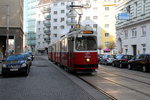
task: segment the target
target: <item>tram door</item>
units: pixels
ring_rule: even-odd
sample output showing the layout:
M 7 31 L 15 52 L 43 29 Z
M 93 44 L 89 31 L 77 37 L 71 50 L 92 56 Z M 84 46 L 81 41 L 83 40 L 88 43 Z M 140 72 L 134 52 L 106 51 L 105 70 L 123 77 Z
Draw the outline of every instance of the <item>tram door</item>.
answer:
M 68 49 L 69 55 L 68 53 L 69 56 L 68 63 L 70 67 L 73 67 L 74 61 L 73 56 L 74 58 L 74 37 L 69 37 L 68 40 Z

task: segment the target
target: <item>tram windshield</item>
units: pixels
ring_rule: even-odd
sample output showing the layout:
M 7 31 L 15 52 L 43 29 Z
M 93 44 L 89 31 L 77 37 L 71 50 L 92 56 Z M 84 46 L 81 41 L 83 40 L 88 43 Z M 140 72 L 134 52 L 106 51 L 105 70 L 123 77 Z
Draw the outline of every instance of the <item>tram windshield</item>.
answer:
M 83 36 L 81 37 L 77 37 L 76 39 L 76 43 L 75 41 L 76 45 L 76 50 L 81 51 L 93 50 L 97 50 L 97 44 L 96 39 L 97 41 L 96 37 L 90 36 Z

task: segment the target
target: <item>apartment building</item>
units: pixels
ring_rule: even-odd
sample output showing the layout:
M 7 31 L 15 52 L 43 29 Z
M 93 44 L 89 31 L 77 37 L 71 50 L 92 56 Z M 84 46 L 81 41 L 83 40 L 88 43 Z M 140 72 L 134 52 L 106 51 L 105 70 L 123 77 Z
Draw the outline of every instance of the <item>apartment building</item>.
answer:
M 69 14 L 70 9 L 68 9 L 68 5 L 71 5 L 71 2 L 66 2 L 66 0 L 62 1 L 52 0 L 41 0 L 38 6 L 38 8 L 36 16 L 36 33 L 37 31 L 36 38 L 36 51 L 43 52 L 45 52 L 50 44 L 51 44 L 57 41 L 62 35 L 67 34 L 70 30 L 72 25 L 75 25 L 77 21 L 75 20 L 76 14 L 72 16 L 72 15 Z M 76 2 L 74 1 L 73 1 L 74 3 Z
M 86 1 L 89 2 L 90 6 L 89 8 L 83 9 L 83 14 L 81 23 L 83 26 L 88 25 L 92 27 L 93 27 L 94 30 L 97 31 L 97 35 L 98 45 L 99 53 L 105 54 L 110 53 L 114 53 L 113 48 L 114 50 L 115 45 L 116 29 L 115 30 L 116 19 L 115 17 L 116 13 L 115 6 L 119 3 L 115 0 L 90 0 Z M 86 2 L 85 3 L 86 5 Z
M 24 35 L 23 28 L 23 0 L 0 0 L 0 51 L 3 52 L 3 56 L 4 55 L 9 52 L 12 51 L 16 52 L 14 53 L 19 53 L 23 51 L 23 39 Z
M 117 29 L 116 35 L 117 33 L 116 42 L 117 53 L 129 54 L 134 55 L 144 53 L 150 53 L 150 46 L 149 42 L 150 34 L 150 1 L 148 0 L 124 0 L 121 4 L 117 6 L 117 11 L 119 14 L 124 13 L 126 14 L 126 17 L 123 17 L 126 19 L 119 18 L 123 16 L 118 16 L 118 18 L 116 26 L 116 31 Z

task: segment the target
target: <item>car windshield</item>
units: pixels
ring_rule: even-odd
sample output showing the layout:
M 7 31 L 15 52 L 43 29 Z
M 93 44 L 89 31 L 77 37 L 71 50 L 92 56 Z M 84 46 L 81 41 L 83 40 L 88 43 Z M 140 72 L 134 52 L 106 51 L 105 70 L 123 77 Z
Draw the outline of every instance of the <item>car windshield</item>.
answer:
M 116 59 L 120 59 L 124 56 L 122 55 L 118 55 L 117 54 Z
M 22 55 L 15 55 L 11 56 L 8 56 L 6 60 L 9 61 L 10 61 L 23 60 L 25 60 L 25 57 Z
M 97 46 L 96 37 L 94 36 L 95 37 L 91 36 L 85 36 L 81 37 L 77 37 L 76 40 L 76 50 L 82 51 L 91 50 L 97 50 Z

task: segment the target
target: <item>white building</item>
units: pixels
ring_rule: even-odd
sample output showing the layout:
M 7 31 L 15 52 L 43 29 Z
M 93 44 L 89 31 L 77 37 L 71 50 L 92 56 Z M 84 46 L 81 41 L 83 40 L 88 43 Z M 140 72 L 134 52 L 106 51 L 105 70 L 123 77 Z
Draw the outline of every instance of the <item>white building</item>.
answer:
M 125 0 L 120 4 L 122 5 L 117 6 L 118 13 L 125 13 L 129 14 L 129 19 L 127 20 L 119 20 L 118 18 L 116 26 L 117 32 L 117 49 L 118 53 L 129 54 L 134 55 L 144 53 L 150 53 L 150 46 L 149 42 L 150 36 L 150 1 L 148 0 Z
M 92 26 L 95 31 L 97 31 L 98 47 L 100 49 L 100 53 L 104 54 L 109 53 L 114 53 L 112 52 L 114 51 L 110 52 L 110 44 L 111 46 L 113 42 L 115 44 L 116 31 L 115 27 L 116 21 L 115 15 L 116 17 L 116 12 L 115 7 L 117 4 L 118 3 L 117 0 L 88 0 L 89 3 L 90 1 L 90 8 L 84 9 L 83 10 L 83 14 L 81 23 L 83 26 L 88 25 Z M 112 46 L 111 48 L 113 48 Z
M 36 33 L 37 31 L 36 38 L 36 50 L 39 51 L 44 51 L 48 46 L 49 45 L 58 40 L 62 35 L 66 34 L 70 31 L 71 25 L 73 25 L 77 24 L 75 18 L 76 18 L 76 14 L 74 17 L 74 14 L 72 19 L 69 14 L 70 9 L 68 9 L 68 5 L 71 5 L 71 2 L 66 2 L 66 0 L 60 2 L 49 0 L 41 0 L 38 7 L 36 19 Z M 73 1 L 74 3 L 77 1 Z

